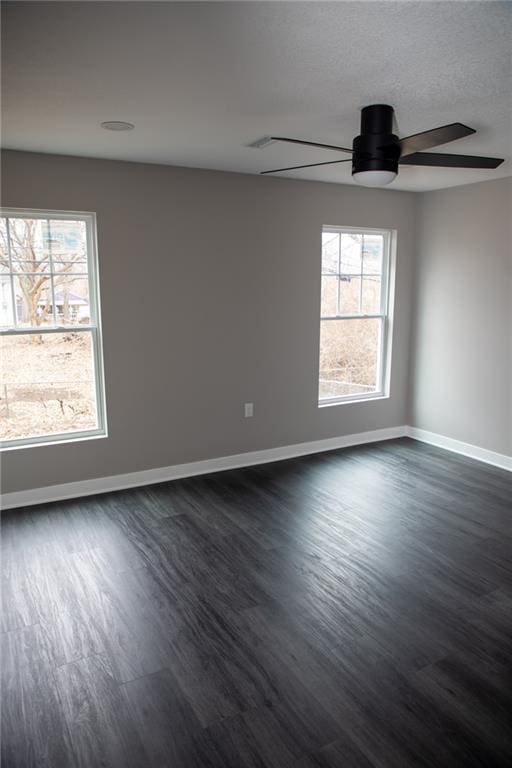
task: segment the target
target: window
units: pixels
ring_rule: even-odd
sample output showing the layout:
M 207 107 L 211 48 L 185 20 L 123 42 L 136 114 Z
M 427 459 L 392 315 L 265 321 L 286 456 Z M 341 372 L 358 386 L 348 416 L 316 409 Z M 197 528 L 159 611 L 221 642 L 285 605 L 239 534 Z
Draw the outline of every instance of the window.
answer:
M 9 210 L 1 209 L 0 216 L 0 436 L 4 448 L 38 444 L 58 440 L 97 436 L 106 434 L 99 301 L 96 256 L 95 218 L 93 214 Z
M 322 261 L 319 384 L 319 405 L 325 405 L 386 396 L 387 390 L 390 330 L 389 304 L 391 231 L 359 230 L 348 228 L 324 227 L 322 234 Z

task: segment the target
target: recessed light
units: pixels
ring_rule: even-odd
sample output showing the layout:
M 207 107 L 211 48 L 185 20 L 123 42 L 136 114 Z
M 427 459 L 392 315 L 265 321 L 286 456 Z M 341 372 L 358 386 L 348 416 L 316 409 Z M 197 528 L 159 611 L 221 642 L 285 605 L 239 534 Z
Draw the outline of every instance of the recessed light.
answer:
M 101 123 L 101 127 L 107 130 L 114 131 L 130 131 L 135 128 L 134 124 L 128 122 L 122 121 L 105 121 Z

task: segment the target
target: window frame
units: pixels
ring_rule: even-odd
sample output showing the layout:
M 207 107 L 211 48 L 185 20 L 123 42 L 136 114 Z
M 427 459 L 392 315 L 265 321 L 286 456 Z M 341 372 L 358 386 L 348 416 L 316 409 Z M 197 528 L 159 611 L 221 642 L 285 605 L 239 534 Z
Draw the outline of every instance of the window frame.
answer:
M 16 218 L 81 221 L 85 223 L 87 253 L 87 272 L 89 295 L 90 321 L 88 325 L 75 324 L 59 325 L 55 322 L 55 307 L 53 303 L 53 314 L 54 324 L 35 328 L 16 326 L 16 303 L 13 299 L 13 326 L 9 328 L 0 328 L 0 336 L 44 335 L 55 333 L 76 333 L 87 332 L 91 334 L 92 354 L 95 386 L 97 427 L 93 429 L 64 432 L 5 440 L 0 440 L 0 451 L 9 450 L 108 437 L 106 406 L 102 328 L 97 239 L 96 213 L 86 211 L 63 211 L 59 210 L 0 207 L 0 218 Z M 53 270 L 49 270 L 51 277 L 53 298 Z M 11 261 L 10 250 L 10 239 L 8 235 L 9 260 Z M 12 265 L 8 275 L 13 276 Z M 11 279 L 12 292 L 15 284 Z
M 343 313 L 323 316 L 320 308 L 320 336 L 323 321 L 348 321 L 360 319 L 380 319 L 380 342 L 377 363 L 377 388 L 373 393 L 345 395 L 320 398 L 320 342 L 318 360 L 318 408 L 353 403 L 358 403 L 390 398 L 390 388 L 393 320 L 396 260 L 396 230 L 391 229 L 334 225 L 323 225 L 321 231 L 321 239 L 325 233 L 342 234 L 383 235 L 383 245 L 381 283 L 381 299 L 380 312 L 360 313 Z M 345 273 L 324 273 L 322 262 L 322 240 L 320 250 L 320 282 L 322 286 L 322 278 L 330 274 L 339 278 Z M 361 292 L 362 292 L 364 269 L 361 261 Z M 339 286 L 337 303 L 339 308 Z M 323 292 L 320 287 L 320 299 Z

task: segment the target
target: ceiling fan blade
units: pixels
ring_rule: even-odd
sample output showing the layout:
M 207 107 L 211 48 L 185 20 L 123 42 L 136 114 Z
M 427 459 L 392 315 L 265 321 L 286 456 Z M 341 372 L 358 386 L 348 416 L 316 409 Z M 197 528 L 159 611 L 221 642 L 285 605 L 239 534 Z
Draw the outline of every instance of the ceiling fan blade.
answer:
M 461 123 L 454 123 L 403 138 L 399 141 L 402 157 L 417 152 L 435 147 L 475 133 L 475 130 L 466 126 Z
M 260 175 L 263 175 L 298 169 L 320 166 L 343 163 L 346 162 L 351 162 L 351 159 L 344 159 L 342 160 L 332 161 L 310 164 L 296 166 L 276 169 L 260 172 Z
M 291 138 L 271 136 L 270 139 L 274 141 L 278 141 L 291 143 L 308 146 L 345 152 L 352 153 L 352 149 L 327 144 L 308 141 Z
M 400 159 L 400 165 L 407 165 L 436 167 L 471 168 L 480 169 L 494 169 L 504 162 L 504 159 L 474 156 L 436 153 L 421 153 L 410 154 Z

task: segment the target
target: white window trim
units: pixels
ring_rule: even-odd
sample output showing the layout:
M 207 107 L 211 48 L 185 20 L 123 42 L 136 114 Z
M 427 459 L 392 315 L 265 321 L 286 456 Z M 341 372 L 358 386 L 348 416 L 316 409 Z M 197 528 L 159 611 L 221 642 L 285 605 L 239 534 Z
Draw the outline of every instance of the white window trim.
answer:
M 331 316 L 320 316 L 320 321 L 339 320 L 349 321 L 352 319 L 381 318 L 382 335 L 380 347 L 380 358 L 377 363 L 379 380 L 377 390 L 366 395 L 360 393 L 349 395 L 322 398 L 318 397 L 318 408 L 349 404 L 365 403 L 370 401 L 388 399 L 390 395 L 393 325 L 396 267 L 396 245 L 397 235 L 396 230 L 367 227 L 361 227 L 334 225 L 322 225 L 321 235 L 328 233 L 378 234 L 383 236 L 383 266 L 381 282 L 381 305 L 382 311 L 378 313 L 367 313 L 339 314 Z M 322 277 L 322 251 L 320 247 L 320 272 Z M 318 382 L 320 377 L 318 365 Z
M 99 282 L 96 216 L 95 212 L 73 211 L 63 211 L 0 207 L 0 216 L 14 218 L 18 217 L 48 219 L 75 220 L 79 219 L 86 222 L 88 280 L 89 282 L 89 301 L 91 320 L 91 325 L 42 326 L 36 329 L 14 327 L 0 330 L 0 336 L 31 335 L 41 335 L 68 332 L 90 332 L 92 341 L 96 402 L 96 418 L 98 426 L 94 429 L 59 433 L 0 441 L 0 451 L 14 450 L 22 448 L 32 448 L 46 445 L 80 441 L 95 438 L 103 438 L 108 436 L 105 394 L 105 380 L 102 337 L 100 287 Z

